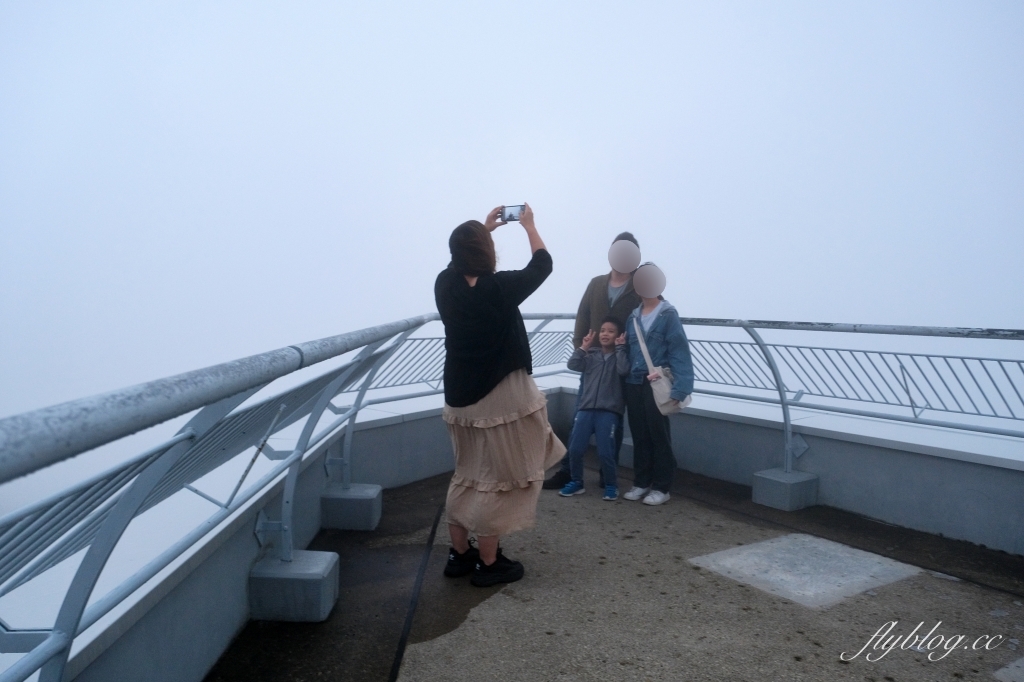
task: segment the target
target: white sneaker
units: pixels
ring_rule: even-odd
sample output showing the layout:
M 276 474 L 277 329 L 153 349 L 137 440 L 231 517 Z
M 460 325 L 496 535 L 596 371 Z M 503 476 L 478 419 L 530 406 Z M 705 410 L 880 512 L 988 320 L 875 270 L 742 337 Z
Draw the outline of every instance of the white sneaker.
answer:
M 649 488 L 640 488 L 634 486 L 627 492 L 623 496 L 624 499 L 632 501 L 639 500 L 649 493 L 651 489 Z
M 670 500 L 670 494 L 654 490 L 646 495 L 643 500 L 643 503 L 647 505 L 661 505 Z

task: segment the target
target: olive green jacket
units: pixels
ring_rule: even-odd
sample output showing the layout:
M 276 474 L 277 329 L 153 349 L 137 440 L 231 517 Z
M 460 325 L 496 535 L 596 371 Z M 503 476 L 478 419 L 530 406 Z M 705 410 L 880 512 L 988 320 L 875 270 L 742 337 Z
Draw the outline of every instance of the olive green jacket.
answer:
M 608 287 L 610 273 L 593 278 L 589 284 L 581 300 L 576 317 L 573 344 L 574 348 L 581 347 L 583 337 L 592 329 L 596 331 L 603 319 L 610 314 L 616 316 L 624 323 L 628 318 L 630 314 L 641 302 L 639 295 L 634 291 L 632 278 L 628 281 L 625 289 L 610 309 L 608 303 Z

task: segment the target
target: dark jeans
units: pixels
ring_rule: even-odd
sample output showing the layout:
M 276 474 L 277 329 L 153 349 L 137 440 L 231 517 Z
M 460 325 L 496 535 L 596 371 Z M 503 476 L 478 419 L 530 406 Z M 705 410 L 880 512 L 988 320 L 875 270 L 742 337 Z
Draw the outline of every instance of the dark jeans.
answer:
M 619 461 L 621 448 L 623 440 L 623 433 L 624 429 L 620 426 L 615 433 L 615 450 L 614 459 L 617 467 Z M 560 462 L 559 471 L 565 474 L 571 475 L 570 461 L 570 457 L 567 451 L 567 453 Z M 574 411 L 574 425 L 576 414 L 579 410 L 579 401 L 583 391 L 583 376 L 581 375 Z M 572 435 L 570 433 L 570 443 L 572 439 Z
M 651 487 L 655 490 L 666 493 L 670 490 L 676 463 L 671 447 L 671 440 L 669 419 L 659 411 L 649 382 L 645 379 L 641 385 L 627 383 L 624 389 L 633 444 L 634 470 L 634 486 L 641 488 Z
M 583 484 L 583 455 L 587 448 L 591 434 L 595 436 L 596 446 L 601 463 L 602 479 L 605 486 L 616 485 L 616 439 L 622 428 L 622 416 L 614 412 L 603 410 L 584 409 L 577 412 L 575 418 L 567 454 L 570 459 L 570 468 L 572 480 Z

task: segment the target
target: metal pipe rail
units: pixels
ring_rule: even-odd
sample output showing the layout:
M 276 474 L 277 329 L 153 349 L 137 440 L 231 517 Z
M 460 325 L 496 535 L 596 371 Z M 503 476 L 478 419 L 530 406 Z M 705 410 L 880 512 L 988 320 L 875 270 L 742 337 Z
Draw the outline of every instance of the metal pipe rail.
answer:
M 0 420 L 0 484 L 83 452 L 255 387 L 264 385 L 278 378 L 361 347 L 438 319 L 437 312 L 357 331 L 307 342 L 110 392 L 64 403 Z
M 681 318 L 684 325 L 697 326 L 731 327 L 799 331 L 856 333 L 888 335 L 1000 340 L 1024 340 L 1024 330 L 894 325 L 798 322 L 704 318 Z
M 169 440 L 98 475 L 0 518 L 0 597 L 81 551 L 86 550 L 52 629 L 19 632 L 0 621 L 0 653 L 27 653 L 12 667 L 0 674 L 0 682 L 19 682 L 39 670 L 41 682 L 61 681 L 73 640 L 260 493 L 284 480 L 280 521 L 265 523 L 256 530 L 277 557 L 289 561 L 293 549 L 291 513 L 300 463 L 326 440 L 341 441 L 340 456 L 324 458 L 330 477 L 348 486 L 355 415 L 370 405 L 443 393 L 444 339 L 410 336 L 439 315 L 433 313 L 285 348 L 0 420 L 0 484 L 197 409 L 188 424 Z M 781 406 L 785 444 L 782 460 L 789 471 L 800 452 L 789 418 L 790 406 L 1024 438 L 1024 433 L 993 422 L 1016 426 L 1024 420 L 1024 362 L 1013 359 L 862 350 L 764 342 L 759 329 L 1022 341 L 1024 331 L 730 320 L 683 318 L 683 325 L 742 329 L 752 341 L 691 339 L 696 383 L 695 392 Z M 132 520 L 185 489 L 218 507 L 211 516 L 93 604 L 86 606 L 109 556 Z M 569 372 L 564 365 L 572 351 L 572 332 L 545 329 L 554 320 L 574 320 L 574 314 L 524 314 L 525 319 L 539 322 L 528 334 L 538 377 Z M 252 459 L 224 502 L 195 488 L 192 483 L 239 456 Z M 345 363 L 262 400 L 251 402 L 279 377 L 357 350 Z M 291 451 L 275 451 L 267 439 L 302 420 L 304 426 Z M 261 455 L 274 462 L 271 468 L 246 486 L 251 469 Z M 327 426 L 316 430 L 326 411 L 337 416 Z M 959 418 L 961 422 L 933 419 L 933 413 Z M 333 404 L 339 395 L 352 395 L 344 406 Z M 807 403 L 803 396 L 813 396 L 827 402 Z

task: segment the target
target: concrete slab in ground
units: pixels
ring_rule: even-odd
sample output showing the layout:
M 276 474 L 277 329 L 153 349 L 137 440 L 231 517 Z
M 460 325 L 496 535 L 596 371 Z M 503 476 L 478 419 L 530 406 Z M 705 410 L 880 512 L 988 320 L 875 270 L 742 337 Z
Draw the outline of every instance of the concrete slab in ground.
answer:
M 1013 662 L 996 672 L 994 676 L 1000 682 L 1024 682 L 1024 657 Z
M 811 608 L 827 606 L 837 603 L 844 598 L 918 574 L 921 569 L 824 539 L 804 534 L 790 534 L 751 545 L 737 547 L 690 559 L 690 563 Z

